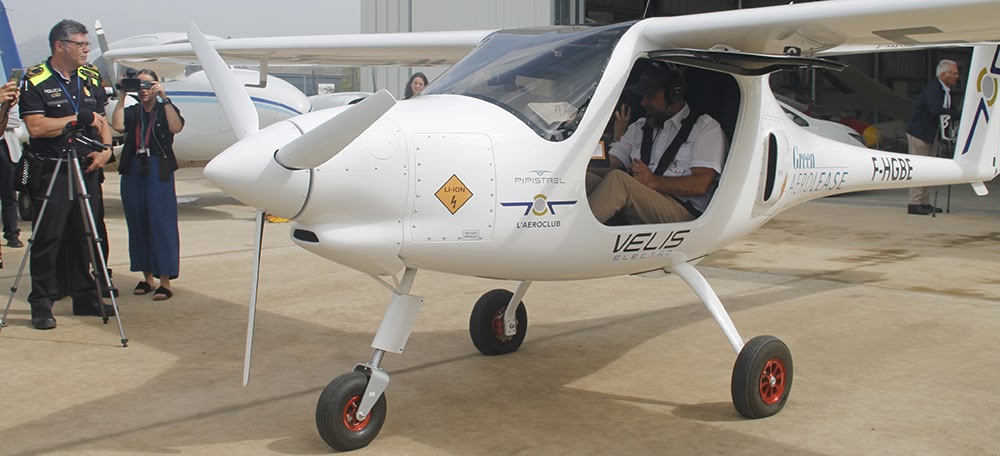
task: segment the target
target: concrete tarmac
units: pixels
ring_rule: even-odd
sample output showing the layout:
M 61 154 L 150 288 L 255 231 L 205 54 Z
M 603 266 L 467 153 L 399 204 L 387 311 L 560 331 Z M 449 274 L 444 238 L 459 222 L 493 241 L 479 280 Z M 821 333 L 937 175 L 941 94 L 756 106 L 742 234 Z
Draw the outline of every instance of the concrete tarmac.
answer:
M 742 419 L 730 403 L 730 378 L 735 355 L 705 308 L 680 279 L 624 277 L 577 282 L 535 283 L 525 298 L 530 324 L 524 345 L 512 356 L 484 357 L 472 346 L 467 329 L 472 304 L 488 289 L 513 287 L 510 283 L 421 271 L 412 293 L 426 297 L 417 325 L 403 355 L 387 355 L 383 365 L 393 378 L 387 391 L 388 417 L 379 437 L 357 455 L 603 455 L 607 454 L 846 455 L 999 455 L 1000 359 L 994 352 L 1000 319 L 1000 205 L 995 195 L 976 199 L 967 186 L 953 186 L 950 213 L 934 217 L 905 215 L 906 191 L 867 192 L 817 200 L 781 214 L 752 235 L 708 257 L 699 266 L 726 305 L 744 340 L 763 333 L 778 336 L 793 350 L 795 380 L 784 411 L 761 421 Z M 290 243 L 287 224 L 266 225 L 251 384 L 241 387 L 254 213 L 209 185 L 197 167 L 178 172 L 182 259 L 173 299 L 161 303 L 130 292 L 142 275 L 128 271 L 127 237 L 115 174 L 105 184 L 113 270 L 128 347 L 122 349 L 116 320 L 72 316 L 69 298 L 55 303 L 56 330 L 33 331 L 25 298 L 31 286 L 27 273 L 21 278 L 6 328 L 0 335 L 0 453 L 11 455 L 251 454 L 308 455 L 331 453 L 314 428 L 316 398 L 330 380 L 372 357 L 370 344 L 391 294 L 366 276 L 307 253 Z M 0 284 L 12 285 L 25 249 L 4 248 Z

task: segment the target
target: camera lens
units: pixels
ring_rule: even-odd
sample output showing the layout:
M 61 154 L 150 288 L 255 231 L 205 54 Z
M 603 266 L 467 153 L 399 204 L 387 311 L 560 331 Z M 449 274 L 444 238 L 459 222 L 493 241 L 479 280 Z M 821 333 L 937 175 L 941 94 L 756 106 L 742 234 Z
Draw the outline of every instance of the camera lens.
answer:
M 152 86 L 152 82 L 150 81 L 141 81 L 139 85 L 139 89 L 142 90 L 149 90 Z

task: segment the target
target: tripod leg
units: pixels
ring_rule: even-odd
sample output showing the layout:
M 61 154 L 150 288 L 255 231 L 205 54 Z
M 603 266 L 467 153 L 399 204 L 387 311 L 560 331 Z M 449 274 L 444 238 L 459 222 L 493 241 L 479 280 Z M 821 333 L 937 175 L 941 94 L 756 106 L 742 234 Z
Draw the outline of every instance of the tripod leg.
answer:
M 939 186 L 935 186 L 934 194 L 931 213 L 932 218 L 936 217 L 938 200 Z
M 28 240 L 27 246 L 13 283 L 10 289 L 10 294 L 0 321 L 0 332 L 7 324 L 7 316 L 18 287 L 19 282 L 23 274 L 27 262 L 33 249 L 34 240 L 45 214 L 57 176 L 63 163 L 62 158 L 57 162 L 47 187 L 39 213 L 33 224 L 31 237 Z
M 951 185 L 948 185 L 947 190 L 946 210 L 945 211 L 946 213 L 950 213 L 950 209 L 951 191 Z
M 103 322 L 107 323 L 108 317 L 105 313 L 103 303 L 100 298 L 102 291 L 102 286 L 107 286 L 109 290 L 112 285 L 100 241 L 97 236 L 97 226 L 90 202 L 90 195 L 87 189 L 85 180 L 78 160 L 70 160 L 69 172 L 73 173 L 72 180 L 80 207 L 91 266 L 102 274 L 103 283 L 95 279 L 96 290 L 98 298 L 98 306 L 101 311 Z M 120 311 L 114 293 L 109 293 L 120 333 L 122 346 L 127 347 L 128 340 L 126 336 L 121 322 Z

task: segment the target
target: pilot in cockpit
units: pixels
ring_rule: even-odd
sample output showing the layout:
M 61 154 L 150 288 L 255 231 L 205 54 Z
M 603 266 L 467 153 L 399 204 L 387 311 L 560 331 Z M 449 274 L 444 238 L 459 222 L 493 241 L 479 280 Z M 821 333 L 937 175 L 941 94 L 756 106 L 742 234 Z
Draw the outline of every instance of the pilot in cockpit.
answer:
M 614 217 L 628 224 L 653 224 L 688 221 L 699 217 L 710 201 L 723 165 L 726 143 L 725 136 L 719 123 L 710 116 L 693 114 L 685 99 L 685 82 L 680 72 L 654 61 L 640 76 L 638 82 L 627 88 L 643 97 L 641 102 L 647 116 L 631 124 L 619 141 L 614 144 L 609 153 L 610 168 L 589 168 L 587 176 L 587 191 L 592 212 L 600 222 L 605 223 Z

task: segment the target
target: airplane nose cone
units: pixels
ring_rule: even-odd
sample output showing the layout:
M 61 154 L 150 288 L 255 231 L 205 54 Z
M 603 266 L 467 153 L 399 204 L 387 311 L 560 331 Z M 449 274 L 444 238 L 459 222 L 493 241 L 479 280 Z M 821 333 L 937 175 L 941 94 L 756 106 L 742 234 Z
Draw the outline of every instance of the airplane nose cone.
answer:
M 293 218 L 298 215 L 305 203 L 309 191 L 311 170 L 290 170 L 278 164 L 274 159 L 274 152 L 301 135 L 300 130 L 288 121 L 280 122 L 238 142 L 221 153 L 207 164 L 203 173 L 211 183 L 243 203 L 263 211 L 286 218 Z

